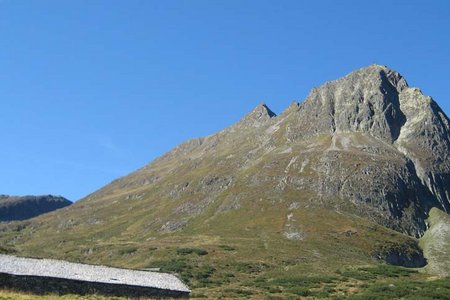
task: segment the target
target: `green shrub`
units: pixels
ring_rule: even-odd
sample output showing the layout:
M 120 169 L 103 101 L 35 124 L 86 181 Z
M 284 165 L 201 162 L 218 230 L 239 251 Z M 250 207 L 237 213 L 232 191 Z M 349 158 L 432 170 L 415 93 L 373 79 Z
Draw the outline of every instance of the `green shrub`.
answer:
M 188 269 L 188 266 L 184 260 L 178 259 L 173 259 L 171 260 L 166 260 L 168 261 L 163 260 L 157 261 L 152 262 L 150 266 L 148 267 L 156 268 L 160 268 L 162 272 L 171 272 L 180 273 Z
M 209 297 L 204 294 L 198 293 L 193 293 L 189 296 L 192 298 L 207 298 Z
M 219 247 L 226 251 L 234 251 L 237 250 L 233 247 L 226 245 L 220 245 Z
M 366 290 L 356 295 L 352 295 L 347 299 L 358 300 L 368 299 L 372 300 L 393 299 L 414 299 L 412 300 L 450 299 L 450 278 L 445 279 L 443 279 L 432 281 L 411 281 L 399 280 L 391 282 L 377 283 L 368 287 Z
M 119 249 L 119 254 L 123 256 L 130 255 L 136 252 L 137 252 L 138 248 L 133 246 L 129 246 L 131 247 L 127 247 L 125 248 Z
M 267 291 L 270 293 L 281 293 L 282 291 L 280 288 L 276 287 L 267 287 Z
M 312 292 L 311 295 L 312 296 L 315 298 L 329 298 L 331 294 L 335 293 L 336 291 L 333 287 L 327 286 L 320 290 Z
M 371 273 L 365 271 L 355 270 L 351 270 L 347 271 L 340 272 L 340 274 L 345 278 L 350 278 L 363 281 L 371 280 L 377 278 L 377 276 Z
M 200 256 L 203 256 L 208 254 L 208 252 L 206 250 L 198 248 L 177 248 L 176 253 L 179 255 L 185 255 L 196 254 Z
M 410 276 L 411 274 L 418 273 L 418 271 L 402 267 L 390 265 L 377 265 L 379 266 L 368 268 L 360 268 L 359 270 L 367 272 L 374 275 L 378 277 L 395 277 Z
M 315 287 L 319 287 L 325 283 L 331 283 L 337 280 L 337 278 L 333 276 L 299 276 L 295 277 L 276 278 L 269 283 L 274 286 L 293 287 L 309 287 L 307 288 Z
M 5 247 L 4 246 L 0 246 L 0 254 L 12 254 L 16 252 L 14 249 Z
M 263 263 L 257 262 L 258 263 L 252 262 L 235 262 L 234 265 L 238 272 L 243 273 L 259 273 L 266 269 L 268 266 L 268 265 Z
M 246 290 L 231 288 L 226 288 L 228 289 L 224 289 L 224 292 L 229 294 L 233 294 L 241 296 L 249 296 L 253 295 L 253 292 L 249 291 L 250 290 Z
M 376 279 L 382 277 L 404 277 L 409 276 L 418 272 L 418 271 L 402 267 L 389 265 L 380 265 L 373 267 L 369 267 L 359 268 L 354 270 L 338 271 L 339 274 L 346 278 L 352 278 L 358 280 L 364 281 Z
M 211 276 L 216 270 L 214 267 L 210 266 L 206 266 L 197 271 L 197 273 L 193 276 L 198 280 L 207 279 L 211 277 Z
M 306 297 L 311 295 L 311 292 L 307 289 L 300 287 L 294 287 L 287 290 L 288 292 L 296 295 Z

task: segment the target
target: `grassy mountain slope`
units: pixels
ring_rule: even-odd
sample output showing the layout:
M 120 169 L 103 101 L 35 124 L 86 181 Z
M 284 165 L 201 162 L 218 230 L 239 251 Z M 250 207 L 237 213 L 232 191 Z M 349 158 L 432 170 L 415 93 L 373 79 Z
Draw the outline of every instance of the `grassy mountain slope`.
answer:
M 394 249 L 400 249 L 416 253 L 417 249 L 413 239 L 358 217 L 349 216 L 326 209 L 316 208 L 296 211 L 291 218 L 297 221 L 296 225 L 302 228 L 303 237 L 298 240 L 288 240 L 283 235 L 283 219 L 288 207 L 283 212 L 277 207 L 268 205 L 249 220 L 244 211 L 235 210 L 230 214 L 218 217 L 211 223 L 209 231 L 199 228 L 156 236 L 144 237 L 125 232 L 112 238 L 109 232 L 102 230 L 92 232 L 84 231 L 74 231 L 72 235 L 62 236 L 57 234 L 48 236 L 33 232 L 33 224 L 29 225 L 23 229 L 19 228 L 11 234 L 17 237 L 19 231 L 19 243 L 16 243 L 16 249 L 22 255 L 54 257 L 78 261 L 136 268 L 159 268 L 163 271 L 177 273 L 193 289 L 194 295 L 204 295 L 210 298 L 248 295 L 257 299 L 269 294 L 285 297 L 294 297 L 300 293 L 311 293 L 320 291 L 326 295 L 345 295 L 353 293 L 363 287 L 367 280 L 376 282 L 385 278 L 384 271 L 376 271 L 376 257 Z M 236 233 L 237 226 L 227 225 L 239 222 L 243 217 L 247 218 L 244 229 Z M 59 244 L 53 247 L 46 247 L 47 242 L 60 237 Z M 422 275 L 405 273 L 407 277 L 417 277 Z M 32 237 L 28 242 L 22 244 L 21 239 Z M 380 274 L 371 276 L 372 269 Z M 87 235 L 89 242 L 85 241 Z

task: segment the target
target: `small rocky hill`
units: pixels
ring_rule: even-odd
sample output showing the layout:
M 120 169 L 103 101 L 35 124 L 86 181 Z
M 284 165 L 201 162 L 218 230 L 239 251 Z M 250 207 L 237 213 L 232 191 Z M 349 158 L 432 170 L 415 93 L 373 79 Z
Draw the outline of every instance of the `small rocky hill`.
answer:
M 0 195 L 0 221 L 13 221 L 29 219 L 45 213 L 50 212 L 73 204 L 68 200 L 59 196 L 46 195 L 38 196 L 16 196 Z

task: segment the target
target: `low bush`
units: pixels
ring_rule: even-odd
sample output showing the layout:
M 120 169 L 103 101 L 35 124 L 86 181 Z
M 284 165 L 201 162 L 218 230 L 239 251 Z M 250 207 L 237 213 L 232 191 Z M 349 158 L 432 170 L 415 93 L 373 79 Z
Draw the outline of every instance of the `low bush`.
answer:
M 224 289 L 224 292 L 228 294 L 232 294 L 240 296 L 249 296 L 253 295 L 253 292 L 248 290 L 239 289 L 233 288 L 226 288 L 228 289 Z
M 125 248 L 119 249 L 119 253 L 121 256 L 125 256 L 135 254 L 133 253 L 137 252 L 138 248 L 133 246 L 129 246 L 131 247 L 127 247 Z
M 319 287 L 323 284 L 327 283 L 331 283 L 337 280 L 337 277 L 331 276 L 299 276 L 295 277 L 291 277 L 277 278 L 271 281 L 269 284 L 273 286 L 292 287 L 314 288 Z
M 185 255 L 196 254 L 200 256 L 203 256 L 208 254 L 208 252 L 206 250 L 198 248 L 177 248 L 176 253 L 179 255 Z
M 233 247 L 226 245 L 220 245 L 219 247 L 226 251 L 234 251 L 237 250 Z
M 432 281 L 410 281 L 400 280 L 389 282 L 377 283 L 368 287 L 366 290 L 358 294 L 350 296 L 348 299 L 355 300 L 369 299 L 370 300 L 397 299 L 429 300 L 434 299 L 450 299 L 450 278 L 443 279 Z
M 299 296 L 306 297 L 311 295 L 311 293 L 308 289 L 300 287 L 292 287 L 294 288 L 290 288 L 286 291 L 288 292 Z
M 169 272 L 180 273 L 188 269 L 188 265 L 187 264 L 184 260 L 177 259 L 173 259 L 171 260 L 161 260 L 152 262 L 150 266 L 148 267 L 155 268 L 159 268 L 163 272 Z
M 360 268 L 352 270 L 338 271 L 338 273 L 345 278 L 350 278 L 362 281 L 372 280 L 383 277 L 406 277 L 417 273 L 418 271 L 402 267 L 389 265 L 380 265 L 373 267 L 368 267 Z

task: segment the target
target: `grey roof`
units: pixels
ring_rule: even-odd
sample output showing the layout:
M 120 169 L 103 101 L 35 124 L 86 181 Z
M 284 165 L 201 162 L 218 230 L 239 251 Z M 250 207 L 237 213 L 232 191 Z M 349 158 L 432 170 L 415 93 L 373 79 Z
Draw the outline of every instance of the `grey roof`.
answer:
M 190 292 L 189 288 L 179 279 L 172 274 L 143 271 L 116 268 L 74 263 L 64 261 L 48 259 L 38 259 L 26 258 L 0 254 L 0 273 L 3 273 L 20 276 L 35 276 L 59 278 L 92 282 L 111 284 L 118 284 L 153 288 L 184 292 Z

